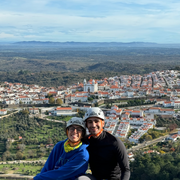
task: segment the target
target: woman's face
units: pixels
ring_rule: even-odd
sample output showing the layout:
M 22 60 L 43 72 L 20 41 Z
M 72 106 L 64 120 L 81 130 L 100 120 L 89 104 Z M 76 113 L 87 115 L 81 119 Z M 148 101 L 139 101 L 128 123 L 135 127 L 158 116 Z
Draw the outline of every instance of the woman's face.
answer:
M 69 127 L 68 130 L 68 137 L 70 141 L 75 143 L 76 142 L 80 141 L 82 137 L 83 129 L 81 126 L 75 125 L 73 125 Z

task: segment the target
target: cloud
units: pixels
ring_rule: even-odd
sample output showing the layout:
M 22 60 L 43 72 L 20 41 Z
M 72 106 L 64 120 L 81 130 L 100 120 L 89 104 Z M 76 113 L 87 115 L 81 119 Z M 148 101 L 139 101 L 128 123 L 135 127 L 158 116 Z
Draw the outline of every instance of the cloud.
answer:
M 11 38 L 15 38 L 16 37 L 12 34 L 7 34 L 3 32 L 1 33 L 0 34 L 0 38 L 3 39 Z
M 30 39 L 36 40 L 75 41 L 133 41 L 138 41 L 147 40 L 157 42 L 165 41 L 165 37 L 171 37 L 172 41 L 176 41 L 179 39 L 174 37 L 179 34 L 180 24 L 179 20 L 180 18 L 180 9 L 179 11 L 180 4 L 178 1 L 146 0 L 139 0 L 135 1 L 131 0 L 100 0 L 96 1 L 84 0 L 68 0 L 64 1 L 54 0 L 18 0 L 18 3 L 13 0 L 8 0 L 0 2 L 0 29 L 1 37 L 12 39 L 19 39 L 23 40 Z

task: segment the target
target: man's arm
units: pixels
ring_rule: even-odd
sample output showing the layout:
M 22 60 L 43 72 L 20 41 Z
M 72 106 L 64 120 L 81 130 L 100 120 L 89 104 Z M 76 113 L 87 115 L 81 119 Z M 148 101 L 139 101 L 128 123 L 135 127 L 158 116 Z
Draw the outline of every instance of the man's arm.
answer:
M 117 149 L 118 163 L 120 167 L 121 171 L 121 180 L 129 180 L 130 176 L 130 171 L 129 162 L 126 149 L 124 145 L 121 140 L 117 138 Z

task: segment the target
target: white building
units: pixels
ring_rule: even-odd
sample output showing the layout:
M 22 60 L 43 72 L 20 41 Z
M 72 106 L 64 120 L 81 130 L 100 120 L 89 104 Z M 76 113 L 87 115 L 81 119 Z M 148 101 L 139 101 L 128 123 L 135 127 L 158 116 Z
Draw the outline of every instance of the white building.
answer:
M 98 93 L 98 97 L 101 98 L 107 98 L 109 96 L 109 92 L 107 92 L 99 91 Z
M 163 103 L 163 107 L 172 107 L 173 106 L 171 101 L 164 101 Z
M 175 141 L 180 138 L 180 134 L 178 133 L 179 134 L 175 134 L 173 135 L 168 137 L 169 140 Z
M 75 98 L 75 102 L 81 101 L 82 102 L 87 102 L 88 98 L 87 96 L 80 96 L 76 95 Z
M 156 125 L 156 120 L 155 119 L 141 118 L 121 118 L 121 122 L 128 122 L 131 124 L 129 125 L 134 125 L 139 126 L 144 124 L 145 123 L 150 123 L 154 125 Z
M 129 137 L 129 141 L 131 142 L 138 143 L 140 138 L 142 137 L 140 136 L 143 136 L 149 129 L 153 128 L 153 124 L 149 123 L 145 123 L 140 127 L 139 127 L 138 131 L 136 131 Z
M 0 115 L 6 115 L 7 114 L 7 110 L 5 109 L 1 109 L 0 111 Z
M 33 100 L 27 96 L 19 96 L 19 102 L 22 102 L 24 104 L 31 104 L 29 103 Z
M 106 120 L 104 130 L 105 130 L 110 133 L 112 134 L 112 132 L 113 134 L 118 121 L 116 120 Z
M 128 155 L 128 157 L 130 161 L 134 161 L 135 159 L 134 160 L 134 155 L 131 151 Z
M 174 115 L 175 113 L 174 109 L 162 109 L 158 107 L 152 107 L 143 111 L 145 112 L 143 113 L 150 113 L 160 115 Z
M 117 130 L 115 135 L 121 138 L 126 138 L 129 130 L 130 128 L 130 123 L 128 122 L 121 122 Z
M 131 116 L 142 117 L 143 117 L 143 113 L 145 113 L 141 110 L 137 110 L 125 109 L 124 112 L 126 112 L 130 113 Z
M 92 80 L 90 80 L 87 84 L 86 79 L 84 79 L 84 91 L 87 92 L 97 92 L 98 90 L 98 84 L 99 83 L 95 82 L 95 80 L 90 81 Z
M 129 98 L 134 96 L 134 92 L 132 91 L 127 91 L 126 94 L 127 92 L 127 97 L 129 97 Z
M 175 109 L 179 109 L 180 107 L 180 101 L 175 101 L 173 102 L 172 103 L 172 107 L 173 105 Z
M 52 115 L 59 116 L 70 116 L 75 115 L 78 113 L 76 112 L 72 112 L 72 108 L 70 107 L 59 107 L 55 108 L 52 112 Z
M 38 114 L 39 113 L 39 109 L 37 108 L 29 108 L 29 112 L 33 114 Z
M 121 113 L 122 115 L 122 110 L 117 107 L 119 106 L 114 105 L 116 106 L 111 107 L 111 109 L 110 114 L 114 114 L 119 117 L 120 117 Z
M 114 92 L 114 93 L 118 91 L 119 91 L 119 87 L 115 85 L 112 85 L 110 88 L 109 92 Z
M 144 132 L 135 131 L 129 138 L 130 143 L 131 142 L 138 143 L 139 142 L 139 138 L 143 135 L 144 135 Z

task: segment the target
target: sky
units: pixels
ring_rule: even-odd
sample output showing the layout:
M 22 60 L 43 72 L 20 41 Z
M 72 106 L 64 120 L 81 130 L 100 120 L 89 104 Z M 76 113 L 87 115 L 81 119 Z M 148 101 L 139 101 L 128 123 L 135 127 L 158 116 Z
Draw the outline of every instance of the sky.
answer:
M 0 42 L 36 41 L 42 41 L 65 42 L 69 41 L 80 42 L 144 42 L 167 43 L 180 43 L 180 0 L 100 0 L 0 0 Z

